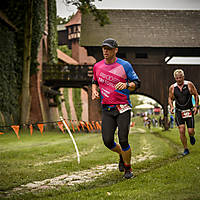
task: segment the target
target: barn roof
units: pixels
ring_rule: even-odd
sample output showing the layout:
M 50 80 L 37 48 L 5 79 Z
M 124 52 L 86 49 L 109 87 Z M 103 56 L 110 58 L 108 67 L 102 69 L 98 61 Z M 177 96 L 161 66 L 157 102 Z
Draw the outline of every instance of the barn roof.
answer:
M 57 53 L 58 59 L 68 64 L 74 65 L 78 65 L 79 63 L 75 60 L 63 52 L 61 50 L 57 49 Z
M 68 23 L 64 25 L 66 26 L 66 27 L 74 25 L 77 25 L 81 24 L 81 13 L 79 9 L 73 17 L 72 15 L 72 17 Z
M 138 10 L 106 9 L 108 15 L 111 23 L 102 27 L 94 19 L 94 17 L 88 14 L 82 14 L 81 29 L 81 35 L 80 42 L 81 46 L 101 46 L 102 41 L 106 38 L 110 37 L 115 38 L 118 42 L 119 46 L 124 47 L 200 47 L 200 10 Z

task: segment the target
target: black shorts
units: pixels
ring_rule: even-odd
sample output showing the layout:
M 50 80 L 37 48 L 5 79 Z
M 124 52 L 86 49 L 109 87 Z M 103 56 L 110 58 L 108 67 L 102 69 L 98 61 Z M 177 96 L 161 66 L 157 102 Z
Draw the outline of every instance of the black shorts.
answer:
M 192 113 L 192 117 L 186 118 L 182 118 L 181 111 L 182 110 L 176 110 L 175 116 L 175 120 L 178 127 L 180 125 L 185 125 L 186 122 L 187 128 L 194 128 L 195 124 L 193 110 Z
M 106 146 L 111 149 L 113 148 L 115 143 L 114 140 L 114 136 L 117 126 L 118 128 L 118 134 L 119 142 L 123 150 L 127 150 L 125 149 L 129 148 L 128 137 L 130 126 L 131 113 L 130 110 L 120 114 L 118 110 L 116 108 L 109 111 L 105 110 L 103 110 L 102 117 L 102 135 L 104 143 L 104 144 L 108 144 Z

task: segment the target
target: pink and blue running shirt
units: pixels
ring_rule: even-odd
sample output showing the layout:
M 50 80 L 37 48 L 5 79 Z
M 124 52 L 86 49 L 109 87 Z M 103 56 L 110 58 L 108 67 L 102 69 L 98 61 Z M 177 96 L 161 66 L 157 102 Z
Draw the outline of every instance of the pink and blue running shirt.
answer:
M 93 80 L 98 83 L 100 89 L 101 97 L 101 103 L 104 104 L 129 104 L 131 107 L 131 103 L 129 97 L 130 91 L 127 89 L 121 90 L 117 90 L 115 89 L 115 85 L 119 82 L 124 82 L 138 80 L 139 79 L 137 75 L 133 69 L 131 64 L 128 62 L 122 59 L 118 58 L 117 57 L 115 62 L 111 64 L 107 64 L 106 65 L 105 60 L 103 60 L 95 64 L 93 70 Z

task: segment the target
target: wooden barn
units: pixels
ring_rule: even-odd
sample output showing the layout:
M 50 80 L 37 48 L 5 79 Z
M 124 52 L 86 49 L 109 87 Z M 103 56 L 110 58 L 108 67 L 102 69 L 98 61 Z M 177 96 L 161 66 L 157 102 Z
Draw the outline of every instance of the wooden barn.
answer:
M 98 61 L 102 59 L 101 44 L 103 40 L 110 37 L 115 39 L 118 41 L 119 47 L 118 57 L 128 60 L 132 64 L 134 69 L 139 76 L 142 82 L 141 87 L 137 92 L 138 94 L 142 94 L 152 98 L 162 105 L 166 122 L 167 124 L 168 104 L 168 86 L 174 82 L 173 73 L 174 69 L 181 68 L 185 71 L 185 79 L 193 81 L 200 93 L 200 65 L 168 65 L 167 62 L 175 56 L 192 57 L 196 56 L 200 57 L 200 10 L 124 10 L 108 9 L 107 13 L 110 19 L 110 24 L 104 26 L 100 26 L 91 15 L 87 14 L 82 15 L 80 41 L 80 45 L 86 48 L 88 52 L 88 55 L 92 56 Z M 95 105 L 96 103 L 90 100 L 90 109 L 94 110 Z M 94 112 L 90 111 L 92 116 L 89 117 L 94 119 L 98 115 Z

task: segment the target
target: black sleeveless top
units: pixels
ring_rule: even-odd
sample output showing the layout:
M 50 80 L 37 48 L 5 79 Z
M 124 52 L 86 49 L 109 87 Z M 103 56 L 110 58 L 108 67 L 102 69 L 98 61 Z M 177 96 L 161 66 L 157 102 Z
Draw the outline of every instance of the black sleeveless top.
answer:
M 189 91 L 188 85 L 188 81 L 184 81 L 184 84 L 181 92 L 176 82 L 174 85 L 174 90 L 175 104 L 176 108 L 177 108 L 181 110 L 191 109 L 193 107 L 192 100 L 192 96 Z

